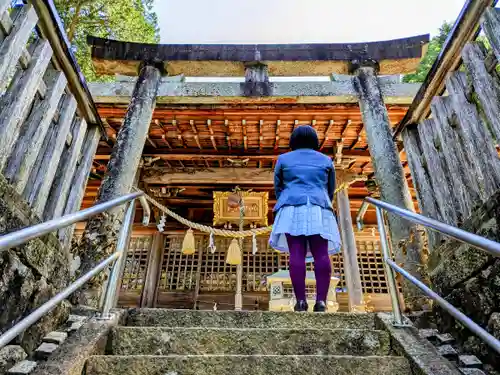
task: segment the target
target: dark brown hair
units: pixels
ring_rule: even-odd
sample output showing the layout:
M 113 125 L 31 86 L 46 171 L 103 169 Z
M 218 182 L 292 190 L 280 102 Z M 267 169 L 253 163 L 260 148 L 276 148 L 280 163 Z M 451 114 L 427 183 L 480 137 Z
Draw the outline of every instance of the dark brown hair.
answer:
M 293 132 L 290 139 L 290 147 L 292 150 L 303 149 L 308 149 L 319 150 L 319 142 L 317 134 L 314 128 L 308 125 L 303 125 L 296 128 Z

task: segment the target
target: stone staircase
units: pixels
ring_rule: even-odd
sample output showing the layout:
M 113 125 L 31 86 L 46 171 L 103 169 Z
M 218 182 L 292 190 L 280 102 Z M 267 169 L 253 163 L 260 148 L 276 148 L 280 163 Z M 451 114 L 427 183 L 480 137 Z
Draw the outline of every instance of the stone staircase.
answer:
M 410 363 L 403 357 L 393 355 L 390 332 L 376 329 L 376 316 L 372 314 L 323 314 L 293 313 L 173 310 L 155 309 L 130 310 L 124 325 L 113 327 L 108 340 L 107 354 L 88 357 L 85 370 L 87 375 L 198 375 L 207 374 L 228 375 L 233 373 L 259 375 L 263 374 L 324 375 L 411 374 Z

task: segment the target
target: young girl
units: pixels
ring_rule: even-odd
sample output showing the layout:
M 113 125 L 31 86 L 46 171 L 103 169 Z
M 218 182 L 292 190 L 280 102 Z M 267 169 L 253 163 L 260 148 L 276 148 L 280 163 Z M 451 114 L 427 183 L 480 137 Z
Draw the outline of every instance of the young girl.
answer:
M 300 126 L 293 131 L 290 141 L 290 147 L 292 151 L 279 156 L 275 167 L 274 182 L 277 202 L 274 208 L 275 219 L 270 239 L 270 246 L 277 250 L 290 253 L 290 262 L 289 271 L 296 299 L 295 311 L 308 311 L 308 306 L 306 300 L 306 257 L 312 255 L 314 259 L 317 294 L 314 312 L 326 312 L 326 301 L 332 273 L 329 255 L 337 253 L 340 248 L 340 236 L 336 220 L 332 208 L 332 202 L 335 189 L 335 172 L 332 160 L 318 151 L 319 143 L 316 131 L 310 126 Z

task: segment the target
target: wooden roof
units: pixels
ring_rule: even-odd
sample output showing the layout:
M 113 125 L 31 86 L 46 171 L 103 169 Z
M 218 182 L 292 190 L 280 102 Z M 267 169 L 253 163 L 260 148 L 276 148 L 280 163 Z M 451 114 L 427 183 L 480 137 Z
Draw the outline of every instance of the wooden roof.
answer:
M 289 138 L 294 128 L 304 124 L 310 124 L 317 130 L 322 152 L 332 157 L 338 167 L 373 178 L 373 169 L 358 105 L 278 105 L 204 106 L 200 105 L 184 106 L 167 105 L 159 103 L 154 112 L 148 138 L 143 152 L 144 164 L 141 180 L 142 187 L 165 204 L 177 210 L 183 215 L 199 222 L 210 223 L 213 217 L 212 191 L 217 190 L 231 190 L 237 185 L 244 189 L 270 192 L 270 209 L 275 203 L 272 182 L 272 170 L 278 155 L 288 151 Z M 95 158 L 93 174 L 95 180 L 89 183 L 84 201 L 84 206 L 92 205 L 97 195 L 97 191 L 113 146 L 101 141 Z M 98 108 L 112 144 L 121 124 L 127 108 L 123 105 L 99 104 Z M 368 191 L 363 181 L 351 186 L 349 193 L 351 200 L 351 210 L 354 217 Z M 388 106 L 390 122 L 394 127 L 405 114 L 407 106 Z M 375 223 L 375 213 L 370 211 L 367 216 L 367 223 Z M 407 175 L 409 174 L 404 153 L 401 153 Z

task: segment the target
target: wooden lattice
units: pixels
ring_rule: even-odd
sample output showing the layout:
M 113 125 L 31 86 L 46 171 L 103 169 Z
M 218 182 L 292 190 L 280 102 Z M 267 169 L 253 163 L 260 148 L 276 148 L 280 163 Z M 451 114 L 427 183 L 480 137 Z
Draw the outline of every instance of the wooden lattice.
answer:
M 121 284 L 121 289 L 131 291 L 131 290 L 140 291 L 143 287 L 148 265 L 148 257 L 152 243 L 152 236 L 143 236 L 141 237 L 131 238 L 123 272 Z
M 182 246 L 183 236 L 170 236 L 166 238 L 164 255 L 160 273 L 159 289 L 172 291 L 193 290 L 196 282 L 196 276 L 198 265 L 198 253 L 191 255 L 186 255 L 182 254 Z M 195 237 L 196 244 L 196 248 L 200 250 L 206 248 L 204 236 L 199 235 Z
M 212 254 L 208 249 L 208 236 L 196 236 L 197 253 L 188 256 L 181 254 L 181 249 L 183 237 L 179 235 L 168 236 L 166 241 L 159 286 L 160 290 L 167 291 L 194 290 L 196 283 L 196 276 L 199 271 L 201 292 L 221 292 L 236 291 L 236 266 L 226 264 L 226 252 L 232 239 L 222 238 L 216 238 L 216 251 Z M 252 243 L 250 238 L 245 239 L 243 247 L 243 274 L 242 287 L 244 292 L 261 292 L 266 290 L 266 277 L 283 269 L 288 269 L 289 254 L 276 252 L 268 246 L 268 238 L 264 236 L 257 237 L 258 245 L 258 252 L 252 256 Z M 378 239 L 357 241 L 359 265 L 363 291 L 365 293 L 388 293 L 385 273 Z M 332 267 L 334 275 L 340 278 L 337 290 L 339 292 L 347 292 L 343 264 L 343 255 L 339 253 L 331 257 Z M 307 264 L 307 271 L 314 271 L 314 263 Z

